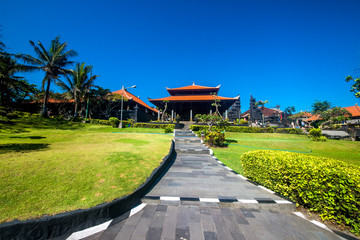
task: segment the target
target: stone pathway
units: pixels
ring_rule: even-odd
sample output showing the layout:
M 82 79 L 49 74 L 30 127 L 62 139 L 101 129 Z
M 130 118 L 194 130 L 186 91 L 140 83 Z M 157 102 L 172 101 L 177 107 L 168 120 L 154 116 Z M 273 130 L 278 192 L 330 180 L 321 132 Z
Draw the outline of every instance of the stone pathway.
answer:
M 203 145 L 197 137 L 188 130 L 177 130 L 175 134 L 175 148 L 178 156 L 171 168 L 158 183 L 143 199 L 143 203 L 139 208 L 137 213 L 126 219 L 113 220 L 108 228 L 84 239 L 91 240 L 111 240 L 115 239 L 128 240 L 186 239 L 199 240 L 246 239 L 250 240 L 255 239 L 342 239 L 337 235 L 293 214 L 295 207 L 292 203 L 274 194 L 270 191 L 260 186 L 255 185 L 225 166 L 210 154 L 210 149 Z

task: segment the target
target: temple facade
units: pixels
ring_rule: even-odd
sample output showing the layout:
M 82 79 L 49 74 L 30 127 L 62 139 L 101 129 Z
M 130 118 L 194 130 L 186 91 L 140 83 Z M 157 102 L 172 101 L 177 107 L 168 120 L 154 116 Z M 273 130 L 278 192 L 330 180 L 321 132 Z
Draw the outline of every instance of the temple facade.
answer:
M 167 112 L 172 120 L 174 120 L 178 114 L 181 121 L 193 121 L 196 114 L 206 114 L 211 113 L 216 111 L 216 107 L 213 105 L 216 100 L 219 103 L 218 110 L 225 118 L 228 118 L 228 110 L 231 106 L 233 112 L 240 113 L 240 103 L 240 96 L 233 98 L 223 97 L 218 95 L 220 85 L 216 87 L 210 87 L 195 85 L 195 83 L 192 85 L 176 88 L 166 88 L 170 96 L 162 98 L 154 99 L 147 98 L 149 101 L 163 111 L 165 109 L 165 105 L 167 105 Z M 233 116 L 238 115 L 236 114 L 232 114 Z

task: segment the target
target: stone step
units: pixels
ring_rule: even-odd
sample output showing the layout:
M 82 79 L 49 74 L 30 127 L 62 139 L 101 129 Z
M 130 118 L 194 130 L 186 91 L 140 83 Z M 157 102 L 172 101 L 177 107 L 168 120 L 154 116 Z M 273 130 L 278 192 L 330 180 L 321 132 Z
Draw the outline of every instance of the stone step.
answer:
M 175 148 L 175 150 L 177 153 L 178 154 L 210 154 L 210 149 L 202 148 Z
M 196 137 L 175 137 L 175 142 L 178 143 L 182 144 L 183 143 L 201 143 L 201 139 L 200 139 Z
M 196 134 L 192 133 L 175 133 L 176 138 L 177 137 L 182 137 L 180 136 L 187 137 L 196 137 Z
M 290 202 L 284 203 L 277 203 L 259 202 L 255 200 L 246 200 L 240 201 L 236 199 L 236 201 L 225 201 L 227 200 L 222 201 L 217 198 L 210 198 L 188 197 L 169 197 L 149 196 L 145 196 L 141 199 L 142 203 L 150 204 L 173 205 L 190 205 L 210 207 L 213 206 L 224 207 L 236 209 L 236 208 L 253 209 L 271 210 L 283 212 L 295 212 L 296 208 L 295 204 Z

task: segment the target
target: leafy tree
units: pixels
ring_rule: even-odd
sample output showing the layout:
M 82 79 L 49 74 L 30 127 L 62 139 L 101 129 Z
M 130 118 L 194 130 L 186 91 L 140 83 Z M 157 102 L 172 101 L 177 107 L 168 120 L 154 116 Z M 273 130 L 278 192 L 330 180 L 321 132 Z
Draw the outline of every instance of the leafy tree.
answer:
M 98 75 L 91 75 L 93 66 L 89 65 L 85 67 L 85 63 L 77 63 L 75 69 L 70 71 L 71 79 L 67 75 L 66 78 L 67 82 L 60 80 L 57 81 L 57 85 L 67 92 L 73 97 L 75 105 L 74 113 L 74 117 L 78 117 L 78 106 L 80 102 L 85 102 L 89 94 L 90 90 L 94 85 L 94 82 Z
M 315 100 L 315 101 L 312 106 L 313 110 L 312 113 L 314 114 L 318 114 L 327 110 L 331 108 L 331 103 L 327 101 L 321 101 Z
M 215 93 L 213 94 L 214 98 L 214 103 L 211 104 L 211 106 L 215 106 L 216 111 L 214 112 L 218 115 L 221 116 L 220 112 L 219 112 L 218 108 L 221 106 L 220 101 L 218 98 L 217 94 Z
M 287 106 L 289 107 L 285 108 L 284 112 L 288 115 L 290 116 L 296 111 L 294 106 Z
M 63 43 L 60 43 L 60 38 L 58 35 L 51 43 L 50 49 L 46 49 L 40 41 L 37 42 L 38 46 L 32 41 L 29 41 L 35 52 L 36 58 L 30 55 L 22 54 L 15 55 L 20 59 L 29 64 L 34 68 L 45 72 L 45 76 L 42 82 L 43 90 L 46 84 L 46 90 L 45 92 L 43 106 L 41 112 L 41 116 L 47 116 L 47 106 L 51 82 L 55 82 L 59 80 L 60 77 L 67 74 L 72 71 L 66 68 L 74 63 L 68 59 L 77 55 L 77 53 L 73 50 L 67 50 L 67 42 Z
M 334 107 L 334 108 L 321 112 L 320 117 L 325 121 L 321 123 L 321 126 L 328 124 L 340 123 L 344 121 L 348 118 L 351 117 L 351 113 L 346 110 L 346 109 L 339 107 Z
M 353 81 L 354 81 L 354 83 L 351 87 L 350 91 L 354 93 L 355 97 L 360 99 L 360 79 L 359 77 L 355 78 L 354 79 L 351 75 L 347 76 L 345 80 L 346 82 Z
M 215 113 L 213 114 L 196 114 L 195 116 L 199 121 L 207 124 L 209 128 L 209 132 L 213 131 L 212 130 L 212 126 L 217 123 L 221 121 L 222 119 L 223 118 L 219 115 Z

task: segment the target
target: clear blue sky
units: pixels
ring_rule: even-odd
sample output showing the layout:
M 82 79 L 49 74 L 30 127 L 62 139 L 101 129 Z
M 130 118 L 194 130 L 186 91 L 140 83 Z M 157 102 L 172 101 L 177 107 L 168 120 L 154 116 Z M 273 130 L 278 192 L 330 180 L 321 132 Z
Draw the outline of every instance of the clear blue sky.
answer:
M 39 40 L 47 46 L 52 39 L 59 35 L 62 41 L 68 42 L 70 48 L 76 50 L 79 55 L 75 60 L 94 66 L 94 74 L 101 75 L 96 84 L 114 91 L 124 86 L 138 85 L 131 92 L 147 102 L 147 98 L 158 98 L 168 96 L 165 87 L 179 87 L 195 83 L 199 85 L 212 86 L 222 85 L 219 95 L 229 97 L 241 95 L 242 111 L 246 111 L 249 106 L 249 99 L 251 94 L 258 100 L 269 100 L 268 108 L 279 104 L 283 110 L 286 106 L 295 106 L 297 111 L 310 109 L 314 100 L 326 100 L 331 102 L 333 106 L 349 106 L 359 102 L 349 90 L 351 84 L 344 81 L 345 77 L 360 67 L 360 1 L 356 0 L 321 1 L 305 0 L 264 1 L 254 0 L 242 1 L 238 0 L 200 1 L 181 0 L 147 1 L 98 1 L 54 1 L 2 0 L 0 20 L 2 27 L 2 40 L 7 46 L 9 52 L 34 54 L 29 42 Z M 31 83 L 40 84 L 44 74 L 40 72 L 25 75 Z

